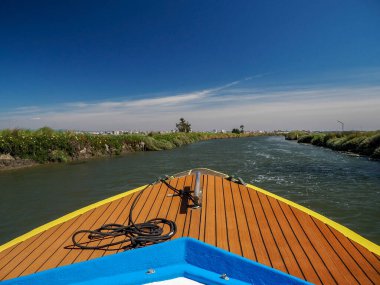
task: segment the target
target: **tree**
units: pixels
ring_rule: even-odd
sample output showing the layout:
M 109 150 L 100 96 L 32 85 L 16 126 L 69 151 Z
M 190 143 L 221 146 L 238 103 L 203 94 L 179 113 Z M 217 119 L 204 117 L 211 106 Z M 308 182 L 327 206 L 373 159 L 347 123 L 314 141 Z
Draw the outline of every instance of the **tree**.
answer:
M 233 128 L 232 131 L 232 133 L 239 134 L 240 134 L 240 130 L 236 128 Z
M 183 118 L 180 118 L 179 123 L 176 124 L 176 128 L 177 128 L 179 132 L 185 132 L 187 133 L 191 131 L 191 124 Z

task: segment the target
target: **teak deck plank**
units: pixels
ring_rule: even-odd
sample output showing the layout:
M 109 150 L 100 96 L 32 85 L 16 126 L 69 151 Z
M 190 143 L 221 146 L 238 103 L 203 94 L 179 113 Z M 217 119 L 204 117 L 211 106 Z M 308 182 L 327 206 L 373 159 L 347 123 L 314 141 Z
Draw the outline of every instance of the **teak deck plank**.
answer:
M 374 264 L 378 264 L 379 260 L 379 256 L 375 256 L 374 254 L 370 252 L 366 249 L 355 242 L 351 240 L 350 241 L 354 246 L 360 253 L 364 258 L 368 264 L 370 264 L 380 275 L 380 269 L 379 267 L 375 268 L 374 265 Z
M 203 193 L 202 207 L 194 209 L 192 201 L 176 195 L 164 183 L 158 183 L 145 189 L 137 202 L 133 212 L 133 220 L 138 223 L 159 217 L 175 221 L 178 229 L 174 238 L 185 236 L 192 237 L 301 278 L 316 284 L 380 284 L 380 258 L 360 245 L 352 241 L 330 226 L 283 202 L 247 187 L 210 174 L 203 174 L 201 182 Z M 81 250 L 72 248 L 71 234 L 80 229 L 95 229 L 106 223 L 128 224 L 128 218 L 133 201 L 138 196 L 138 192 L 95 208 L 0 252 L 0 280 L 12 278 L 60 266 L 96 258 L 123 251 L 124 244 L 108 248 L 108 250 Z M 195 176 L 191 175 L 172 179 L 168 183 L 179 190 L 195 191 Z M 101 245 L 111 241 L 120 241 L 123 237 L 92 242 Z M 88 241 L 84 234 L 80 241 Z
M 321 232 L 326 238 L 326 239 L 334 251 L 339 254 L 339 256 L 342 261 L 344 265 L 350 273 L 353 278 L 360 284 L 367 283 L 371 280 L 365 275 L 363 271 L 354 260 L 348 253 L 327 227 L 325 224 L 315 219 L 312 219 Z
M 309 239 L 312 243 L 314 247 L 322 258 L 328 268 L 329 268 L 332 275 L 336 282 L 340 284 L 357 283 L 357 281 L 353 278 L 351 274 L 347 269 L 338 255 L 334 251 L 328 243 L 325 238 L 320 232 L 316 226 L 313 222 L 311 217 L 307 215 L 303 215 L 302 211 L 294 210 L 296 216 L 300 222 L 302 224 Z
M 215 180 L 213 176 L 207 176 L 208 186 L 207 185 L 207 190 L 205 194 L 207 195 L 206 200 L 207 198 L 206 213 L 206 221 L 204 225 L 205 229 L 205 242 L 212 245 L 216 245 L 216 225 L 215 204 Z
M 47 231 L 43 233 L 33 242 L 31 246 L 25 247 L 12 259 L 8 262 L 7 262 L 6 266 L 1 269 L 1 275 L 8 279 L 18 277 L 26 267 L 28 267 L 30 263 L 35 259 L 35 253 L 40 251 L 41 247 L 47 239 L 54 233 L 56 229 L 62 227 L 62 225 L 55 226 L 51 231 Z M 25 259 L 28 262 L 24 262 Z
M 268 200 L 271 199 L 266 196 L 260 193 L 259 197 L 262 205 L 266 210 L 267 221 L 269 225 L 272 230 L 273 236 L 280 253 L 282 257 L 287 270 L 291 275 L 301 278 L 303 277 L 302 271 L 301 271 L 293 252 L 280 227 L 277 219 L 273 212 L 273 210 Z
M 69 223 L 68 222 L 68 227 L 62 227 L 54 235 L 55 239 L 51 239 L 50 244 L 46 243 L 40 247 L 41 251 L 41 254 L 37 254 L 32 258 L 44 260 L 48 261 L 54 254 L 54 253 L 62 247 L 62 242 L 68 237 L 67 230 L 77 223 L 82 217 L 78 217 Z M 20 266 L 19 270 L 20 274 L 18 275 L 25 275 L 33 273 L 39 270 L 41 266 L 44 265 L 39 262 L 35 262 L 31 261 L 29 265 L 26 258 L 21 266 L 26 269 L 23 272 Z M 27 265 L 27 267 L 24 266 Z
M 103 225 L 106 220 L 105 221 L 104 213 L 108 210 L 109 210 L 111 204 L 116 205 L 114 204 L 116 203 L 113 202 L 106 204 L 95 209 L 93 214 L 87 219 L 86 219 L 84 223 L 82 224 L 81 229 L 94 229 L 98 228 Z M 82 252 L 74 249 L 70 249 L 60 262 L 58 266 L 60 266 L 70 264 L 81 261 L 88 260 L 84 258 L 89 254 L 89 251 L 82 251 Z M 87 240 L 87 235 L 83 235 L 77 240 L 80 242 Z M 71 240 L 70 243 L 68 244 L 71 244 Z
M 39 233 L 41 234 L 36 235 L 21 243 L 19 243 L 9 248 L 3 253 L 8 252 L 8 254 L 4 255 L 1 256 L 0 263 L 0 274 L 3 273 L 3 268 L 10 265 L 7 264 L 12 260 L 17 259 L 19 260 L 19 261 L 23 259 L 18 258 L 19 254 L 23 252 L 26 248 L 30 247 L 35 241 L 39 239 L 39 237 L 44 233 Z
M 255 255 L 251 241 L 252 241 L 248 226 L 248 222 L 243 205 L 243 202 L 241 198 L 240 190 L 238 184 L 230 183 L 231 187 L 231 190 L 233 198 L 235 211 L 235 216 L 237 223 L 237 225 L 241 247 L 242 255 L 244 257 L 255 261 Z
M 259 196 L 259 193 L 251 191 L 249 193 L 257 218 L 260 230 L 263 236 L 265 246 L 268 251 L 269 259 L 270 257 L 271 266 L 280 270 L 287 273 L 287 269 L 285 265 L 284 261 L 274 239 L 271 229 L 266 217 L 265 210 L 262 206 Z
M 215 195 L 216 217 L 217 217 L 216 222 L 216 237 L 217 247 L 227 250 L 229 250 L 229 246 L 228 239 L 226 223 L 227 223 L 226 218 L 224 199 L 224 195 L 223 192 L 225 191 L 216 191 Z M 218 189 L 222 189 L 223 185 L 223 182 L 221 177 L 216 177 L 215 180 L 215 187 Z
M 314 268 L 302 246 L 294 233 L 291 226 L 285 216 L 278 201 L 274 199 L 268 199 L 271 206 L 278 222 L 281 230 L 282 230 L 283 234 L 287 240 L 290 248 L 295 257 L 297 263 L 302 273 L 299 277 L 303 279 L 312 280 L 319 280 L 318 276 Z
M 35 272 L 52 268 L 57 267 L 61 261 L 63 257 L 69 251 L 64 248 L 68 241 L 72 237 L 72 233 L 80 229 L 82 225 L 87 219 L 94 211 L 94 210 L 88 212 L 77 217 L 74 223 L 69 224 L 65 232 L 59 238 L 54 244 L 50 244 L 46 252 L 50 252 L 50 256 L 43 262 L 34 264 L 39 266 Z
M 271 266 L 269 255 L 264 243 L 263 237 L 259 227 L 256 214 L 247 188 L 243 186 L 244 187 L 239 187 L 241 195 L 244 202 L 245 212 L 248 223 L 248 228 L 250 233 L 251 239 L 251 243 L 253 244 L 253 248 L 256 256 L 255 261 L 268 266 Z
M 238 255 L 242 255 L 241 242 L 246 242 L 240 240 L 238 227 L 236 219 L 236 215 L 233 200 L 231 184 L 228 180 L 223 180 L 223 188 L 225 205 L 226 221 L 227 234 L 228 238 L 229 247 L 230 251 Z
M 335 231 L 328 226 L 326 226 L 335 237 L 337 238 L 344 248 L 348 253 L 354 260 L 362 270 L 364 274 L 370 278 L 374 283 L 376 279 L 376 277 L 378 281 L 379 276 L 379 272 L 369 263 L 368 262 L 358 250 L 349 239 L 340 233 L 336 231 Z
M 311 279 L 313 283 L 322 284 L 336 284 L 336 283 L 331 274 L 329 270 L 326 266 L 322 259 L 311 243 L 309 239 L 305 233 L 304 230 L 296 218 L 290 206 L 283 203 L 279 202 L 280 206 L 294 233 L 307 256 L 308 259 L 317 273 L 318 277 L 318 280 Z

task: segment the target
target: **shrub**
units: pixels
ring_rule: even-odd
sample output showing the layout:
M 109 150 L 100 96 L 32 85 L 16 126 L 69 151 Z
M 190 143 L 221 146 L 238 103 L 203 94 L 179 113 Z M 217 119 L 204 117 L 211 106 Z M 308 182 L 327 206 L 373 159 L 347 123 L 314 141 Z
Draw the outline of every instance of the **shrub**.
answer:
M 312 135 L 305 135 L 301 136 L 298 140 L 299 143 L 311 143 L 312 140 L 314 136 Z
M 359 146 L 366 138 L 366 136 L 360 136 L 358 137 L 354 137 L 347 140 L 342 144 L 342 148 L 347 151 L 355 152 L 357 151 Z
M 324 134 L 320 134 L 316 135 L 311 139 L 311 143 L 314 145 L 321 146 L 325 146 L 326 144 L 326 135 Z
M 380 147 L 376 148 L 371 157 L 376 159 L 380 159 Z
M 53 162 L 66 162 L 70 159 L 69 158 L 66 152 L 62 150 L 53 150 L 50 154 L 49 156 L 49 160 Z
M 373 154 L 378 147 L 380 147 L 380 133 L 379 133 L 372 136 L 368 137 L 362 141 L 359 145 L 357 149 L 359 153 L 367 155 L 369 155 Z
M 290 132 L 285 135 L 285 139 L 288 140 L 297 140 L 301 137 L 307 135 L 307 133 L 302 131 L 292 131 Z

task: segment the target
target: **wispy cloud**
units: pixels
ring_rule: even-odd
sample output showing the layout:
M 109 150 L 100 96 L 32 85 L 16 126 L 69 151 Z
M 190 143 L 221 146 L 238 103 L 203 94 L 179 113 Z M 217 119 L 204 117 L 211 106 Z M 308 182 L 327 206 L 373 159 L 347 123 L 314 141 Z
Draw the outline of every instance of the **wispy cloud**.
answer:
M 345 120 L 346 125 L 354 129 L 375 129 L 380 128 L 380 86 L 358 86 L 354 87 L 340 86 L 311 86 L 307 87 L 287 86 L 272 88 L 258 88 L 248 82 L 261 74 L 220 86 L 203 90 L 173 95 L 164 95 L 143 99 L 106 101 L 102 102 L 73 102 L 56 106 L 44 107 L 34 106 L 18 108 L 0 116 L 0 128 L 13 127 L 37 128 L 46 125 L 56 128 L 83 129 L 141 129 L 145 130 L 160 129 L 172 129 L 179 117 L 183 116 L 190 121 L 195 129 L 202 130 L 217 128 L 229 129 L 243 123 L 248 129 L 335 129 L 337 119 Z

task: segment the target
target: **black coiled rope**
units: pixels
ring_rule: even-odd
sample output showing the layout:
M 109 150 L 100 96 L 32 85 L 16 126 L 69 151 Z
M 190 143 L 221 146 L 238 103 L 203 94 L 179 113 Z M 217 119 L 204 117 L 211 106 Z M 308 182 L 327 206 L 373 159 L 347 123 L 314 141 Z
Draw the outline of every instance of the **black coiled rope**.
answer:
M 74 233 L 72 237 L 73 244 L 75 248 L 96 250 L 98 249 L 113 250 L 108 248 L 118 245 L 127 244 L 123 249 L 131 249 L 143 247 L 148 245 L 155 244 L 171 239 L 175 234 L 177 230 L 177 227 L 174 221 L 162 218 L 157 218 L 149 220 L 143 223 L 135 223 L 133 220 L 133 211 L 142 194 L 152 183 L 139 193 L 132 203 L 128 219 L 128 225 L 114 224 L 107 224 L 95 230 L 80 230 Z M 107 238 L 114 238 L 125 235 L 125 239 L 117 241 L 94 246 L 93 246 L 77 241 L 77 235 L 88 234 L 88 238 L 92 241 L 95 240 L 99 240 Z M 170 185 L 165 179 L 158 180 L 162 182 L 170 189 L 180 196 L 184 196 L 193 201 L 194 200 L 190 193 L 179 190 Z M 165 224 L 169 227 L 169 231 L 164 234 L 164 228 Z

